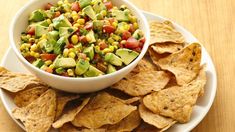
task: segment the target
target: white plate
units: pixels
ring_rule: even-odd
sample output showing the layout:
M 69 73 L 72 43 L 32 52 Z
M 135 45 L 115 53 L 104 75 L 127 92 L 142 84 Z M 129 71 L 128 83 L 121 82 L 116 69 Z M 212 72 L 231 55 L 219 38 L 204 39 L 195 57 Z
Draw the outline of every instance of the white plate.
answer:
M 186 132 L 192 130 L 205 116 L 209 110 L 214 100 L 214 99 L 216 92 L 217 82 L 217 78 L 215 68 L 211 58 L 205 49 L 206 48 L 202 48 L 202 64 L 205 63 L 207 64 L 207 70 L 206 68 L 207 78 L 207 83 L 205 89 L 205 93 L 203 97 L 200 97 L 196 105 L 193 109 L 193 111 L 191 119 L 188 123 L 184 124 L 177 124 L 170 128 L 168 131 L 181 132 Z M 12 71 L 17 72 L 28 73 L 28 72 L 24 67 L 18 60 L 13 52 L 13 50 L 9 49 L 5 55 L 2 61 L 1 65 Z M 10 95 L 5 91 L 1 89 L 0 88 L 0 93 L 2 101 L 7 111 L 12 118 L 12 116 L 11 111 L 16 107 Z M 182 27 L 175 23 L 173 23 L 177 30 L 183 34 L 186 39 L 187 42 L 198 42 L 198 41 L 192 34 Z M 148 20 L 156 20 L 161 21 L 168 20 L 164 18 L 147 12 L 143 12 L 145 16 L 146 16 Z M 18 125 L 22 128 L 24 129 L 23 125 L 17 120 L 13 118 Z

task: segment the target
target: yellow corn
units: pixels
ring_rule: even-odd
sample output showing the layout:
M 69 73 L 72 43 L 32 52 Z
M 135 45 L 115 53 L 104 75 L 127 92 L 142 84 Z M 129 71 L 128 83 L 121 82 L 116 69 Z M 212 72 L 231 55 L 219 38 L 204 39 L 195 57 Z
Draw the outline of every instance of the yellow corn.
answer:
M 113 38 L 109 37 L 111 38 L 108 38 L 108 41 L 111 45 L 114 41 Z
M 46 20 L 48 24 L 51 24 L 52 23 L 50 19 L 48 19 Z
M 115 48 L 114 46 L 109 46 L 110 51 L 113 52 Z
M 43 34 L 40 39 L 47 39 L 47 38 L 46 34 Z
M 72 16 L 73 20 L 76 21 L 78 20 L 78 15 L 74 15 L 76 16 Z
M 63 56 L 66 57 L 67 57 L 69 53 L 69 49 L 67 48 L 65 48 L 63 52 Z
M 134 23 L 133 24 L 134 29 L 138 29 L 138 23 L 136 22 Z
M 137 22 L 137 18 L 135 16 L 131 16 L 130 19 L 131 23 L 133 23 Z
M 34 51 L 30 51 L 30 55 L 33 56 L 35 56 L 36 53 Z
M 39 53 L 35 53 L 34 56 L 35 58 L 39 58 L 40 56 L 40 54 Z
M 55 65 L 54 67 L 54 64 L 51 64 L 49 67 L 49 68 L 54 69 Z
M 78 36 L 77 35 L 73 35 L 71 38 L 71 42 L 74 44 L 77 44 L 78 42 Z
M 32 51 L 36 51 L 38 47 L 37 46 L 36 44 L 33 44 L 30 49 Z
M 126 44 L 126 40 L 123 40 L 119 43 L 123 44 Z
M 52 61 L 51 60 L 47 60 L 46 62 L 45 60 L 45 64 L 48 66 L 52 64 Z
M 63 4 L 62 0 L 60 0 L 60 2 L 59 0 L 57 4 L 60 6 Z
M 78 27 L 76 28 L 80 27 L 80 24 L 79 23 L 75 23 L 73 26 L 74 27 Z
M 112 52 L 111 49 L 107 48 L 106 48 L 101 52 L 105 54 L 108 53 Z
M 107 15 L 107 11 L 105 10 L 103 10 L 100 12 L 103 17 Z
M 113 26 L 116 28 L 118 25 L 118 23 L 117 22 L 113 22 L 112 25 Z
M 67 55 L 71 58 L 75 58 L 76 54 L 73 52 L 71 52 Z
M 25 49 L 26 49 L 26 45 L 24 44 L 23 43 L 20 47 L 20 49 L 21 51 Z
M 117 42 L 113 42 L 112 45 L 114 46 L 120 44 Z
M 84 25 L 85 23 L 85 19 L 78 19 L 77 22 L 78 23 L 81 25 Z
M 67 72 L 69 76 L 74 76 L 74 71 L 72 69 L 68 69 Z

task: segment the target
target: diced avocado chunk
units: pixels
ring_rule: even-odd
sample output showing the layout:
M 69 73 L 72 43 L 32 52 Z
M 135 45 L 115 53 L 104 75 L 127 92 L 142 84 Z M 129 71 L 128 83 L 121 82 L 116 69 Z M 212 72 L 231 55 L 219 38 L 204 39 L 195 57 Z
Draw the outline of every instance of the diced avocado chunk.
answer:
M 139 53 L 136 52 L 132 50 L 124 48 L 120 49 L 119 48 L 116 52 L 116 56 L 117 55 L 121 58 L 125 65 L 127 65 L 131 63 L 137 56 L 138 58 Z
M 33 65 L 39 68 L 43 66 L 44 64 L 44 62 L 40 59 L 38 59 L 32 63 Z
M 143 32 L 139 29 L 138 29 L 133 33 L 132 37 L 133 37 L 138 40 L 143 37 Z
M 106 10 L 106 6 L 103 4 L 102 0 L 96 0 L 94 4 L 93 8 L 96 13 L 100 13 L 102 10 Z
M 94 20 L 93 22 L 93 26 L 94 30 L 100 31 L 98 30 L 102 31 L 103 25 L 104 25 L 104 21 L 100 20 Z
M 91 46 L 86 48 L 83 50 L 83 53 L 87 55 L 91 60 L 94 58 L 94 48 L 95 47 Z
M 108 67 L 107 72 L 108 74 L 112 73 L 116 71 L 116 69 L 113 65 L 109 64 Z
M 46 42 L 48 43 L 45 43 L 44 48 L 47 53 L 49 53 L 53 51 L 54 49 L 54 45 L 56 45 L 56 40 L 50 39 Z
M 30 14 L 29 21 L 36 22 L 38 22 L 44 20 L 46 16 L 45 12 L 43 10 L 39 9 L 40 10 L 36 10 L 34 11 Z
M 75 27 L 60 27 L 59 29 L 59 33 L 60 37 L 68 37 L 72 35 L 76 30 L 77 32 L 77 28 Z
M 36 37 L 40 37 L 44 34 L 47 34 L 48 32 L 48 27 L 43 26 L 39 25 L 36 25 L 35 28 L 35 33 Z
M 130 25 L 125 22 L 121 22 L 117 24 L 119 25 L 118 26 L 116 32 L 118 34 L 122 34 L 124 31 L 128 31 L 130 29 Z
M 129 21 L 129 17 L 127 13 L 123 11 L 118 10 L 114 10 L 112 13 L 112 16 L 119 21 L 123 21 L 128 22 Z
M 94 66 L 90 65 L 88 70 L 84 73 L 84 77 L 94 77 L 97 76 L 105 74 L 104 73 L 96 68 Z
M 62 14 L 63 15 L 61 15 L 58 17 L 54 19 L 53 20 L 53 24 L 56 29 L 59 29 L 61 27 L 71 27 L 72 25 L 66 17 Z
M 94 36 L 94 32 L 95 31 L 91 30 L 86 34 L 86 38 L 89 43 L 93 43 L 96 42 L 95 35 Z
M 105 56 L 105 61 L 113 65 L 118 66 L 122 66 L 122 61 L 119 57 L 112 53 L 107 53 Z
M 79 4 L 81 8 L 83 8 L 91 4 L 92 0 L 79 0 Z
M 54 53 L 57 54 L 61 54 L 63 49 L 66 44 L 67 42 L 68 44 L 68 39 L 64 37 L 61 37 L 56 43 L 54 46 Z
M 66 68 L 71 68 L 76 66 L 76 63 L 74 59 L 72 58 L 58 58 L 55 63 L 55 68 L 61 68 L 59 67 Z
M 90 6 L 86 6 L 88 7 L 85 7 L 82 11 L 93 20 L 97 19 L 96 18 L 96 15 L 92 7 Z
M 77 62 L 75 71 L 76 75 L 81 75 L 85 73 L 88 69 L 90 65 L 89 62 L 89 61 L 82 59 L 81 59 Z
M 52 31 L 48 32 L 47 37 L 49 39 L 58 40 L 59 38 L 59 32 L 54 30 L 55 31 Z
M 58 68 L 54 71 L 58 74 L 61 74 L 65 72 L 64 68 L 60 67 L 61 68 Z

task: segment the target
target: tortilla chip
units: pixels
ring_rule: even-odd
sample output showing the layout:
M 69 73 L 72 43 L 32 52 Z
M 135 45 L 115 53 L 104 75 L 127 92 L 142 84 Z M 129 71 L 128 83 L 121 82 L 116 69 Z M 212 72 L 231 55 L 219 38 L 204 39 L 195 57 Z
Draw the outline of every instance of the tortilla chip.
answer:
M 145 58 L 142 59 L 134 69 L 132 72 L 136 72 L 137 73 L 147 71 L 153 71 L 158 70 L 156 66 L 151 62 L 151 60 L 145 57 Z
M 145 106 L 153 112 L 165 116 L 170 117 L 180 122 L 181 123 L 185 123 L 189 121 L 191 116 L 192 111 L 192 107 L 195 105 L 200 92 L 204 87 L 206 83 L 205 76 L 205 72 L 203 68 L 202 69 L 197 78 L 190 83 L 183 86 L 175 86 L 156 92 L 153 93 L 144 97 L 143 102 Z
M 203 64 L 201 67 L 201 68 L 200 72 L 198 76 L 201 80 L 205 80 L 201 82 L 205 84 L 202 85 L 206 85 L 206 79 L 207 81 L 206 75 L 206 71 L 205 73 L 206 69 L 206 64 Z M 203 96 L 204 94 L 204 88 L 203 86 L 199 93 L 199 97 Z
M 78 132 L 78 129 L 70 123 L 67 123 L 65 124 L 61 127 L 59 128 L 59 132 Z
M 79 131 L 80 132 L 106 132 L 106 129 L 104 128 L 90 129 L 86 128 Z
M 151 46 L 148 50 L 148 52 L 150 56 L 151 59 L 155 65 L 159 67 L 158 62 L 161 58 L 164 58 L 170 55 L 170 53 L 168 53 L 160 54 L 154 51 L 152 47 Z
M 134 97 L 126 100 L 124 100 L 124 103 L 129 104 L 131 104 L 140 100 L 142 98 L 138 97 Z
M 134 130 L 134 129 L 140 125 L 141 121 L 141 120 L 138 110 L 136 110 L 131 113 L 125 118 L 118 123 L 113 125 L 108 126 L 107 131 L 110 132 L 126 132 Z
M 17 92 L 27 88 L 29 88 L 41 85 L 46 85 L 44 84 L 38 80 L 35 76 L 27 74 L 15 73 L 11 72 L 6 69 L 2 67 L 0 67 L 0 87 L 8 91 L 13 92 Z
M 150 31 L 151 35 L 150 44 L 161 43 L 169 42 L 178 43 L 184 43 L 184 38 L 180 32 L 176 31 L 176 30 L 173 25 L 170 21 L 160 22 L 156 21 L 152 21 L 151 23 L 150 21 Z
M 65 106 L 68 102 L 76 99 L 80 97 L 79 95 L 71 94 L 63 94 L 61 95 L 57 94 L 57 102 L 56 115 L 55 119 L 58 119 L 61 115 L 63 111 Z
M 157 43 L 152 45 L 151 48 L 156 52 L 159 54 L 169 53 L 173 53 L 178 51 L 182 49 L 183 49 L 184 45 L 183 43 L 177 44 L 178 43 L 173 43 L 167 42 L 169 43 Z
M 194 79 L 197 75 L 200 69 L 201 55 L 201 48 L 200 44 L 196 43 L 192 43 L 194 44 L 191 44 L 180 51 L 172 54 L 164 58 L 160 59 L 159 60 L 157 63 L 162 69 L 167 70 L 171 72 L 175 75 L 177 82 L 179 85 L 183 85 L 188 83 Z
M 170 125 L 171 123 L 173 126 L 172 122 L 176 122 L 174 120 L 170 118 L 164 117 L 158 114 L 156 114 L 147 109 L 143 104 L 140 104 L 139 107 L 139 112 L 141 117 L 144 121 L 145 122 L 156 127 L 160 129 L 162 129 Z
M 104 125 L 111 124 L 115 124 L 122 120 L 122 119 L 126 117 L 133 111 L 137 109 L 137 107 L 135 106 L 128 105 L 124 103 L 123 102 L 123 101 L 113 96 L 112 96 L 105 92 L 101 92 L 103 93 L 98 93 L 98 95 L 93 98 L 82 110 L 82 111 L 77 114 L 75 118 L 72 122 L 72 124 L 78 127 L 85 126 L 83 127 L 89 128 L 93 128 L 95 129 L 100 127 Z
M 159 132 L 159 129 L 151 125 L 146 123 L 143 121 L 142 121 L 140 125 L 133 131 L 136 132 Z
M 44 92 L 48 90 L 48 87 L 44 86 L 35 86 L 37 87 L 32 87 L 34 88 L 24 90 L 17 93 L 14 98 L 14 103 L 19 107 L 24 107 L 26 106 L 41 96 Z
M 19 108 L 15 108 L 17 109 L 13 110 L 13 115 L 16 119 L 20 119 L 24 125 L 27 132 L 34 132 L 38 131 L 45 132 L 49 130 L 54 120 L 56 107 L 56 94 L 54 90 L 48 89 L 50 90 L 48 90 L 38 98 L 31 103 L 25 107 Z
M 52 124 L 53 127 L 55 128 L 59 128 L 63 126 L 64 124 L 73 120 L 74 120 L 75 116 L 83 109 L 88 102 L 89 102 L 90 98 L 86 98 L 82 103 L 81 105 L 76 108 L 69 111 L 61 116 L 57 121 Z
M 166 72 L 162 71 L 145 71 L 147 72 L 142 72 L 132 76 L 132 77 L 122 79 L 122 80 L 110 87 L 112 88 L 120 90 L 132 96 L 140 96 L 145 95 L 153 91 L 158 91 L 164 88 L 168 82 L 169 80 L 168 74 Z

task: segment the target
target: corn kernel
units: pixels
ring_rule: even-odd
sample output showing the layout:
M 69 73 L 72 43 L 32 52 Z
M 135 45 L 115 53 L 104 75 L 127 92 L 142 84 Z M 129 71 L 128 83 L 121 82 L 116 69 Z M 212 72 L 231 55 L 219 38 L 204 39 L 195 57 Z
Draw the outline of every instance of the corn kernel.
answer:
M 79 23 L 75 23 L 73 26 L 74 27 L 78 27 L 76 28 L 80 27 L 80 24 Z
M 52 64 L 52 61 L 51 60 L 47 60 L 46 62 L 45 60 L 45 63 L 47 66 Z
M 85 58 L 87 59 L 85 60 L 90 61 L 90 58 L 88 57 Z
M 26 36 L 28 39 L 32 37 L 31 36 L 30 34 L 26 34 L 28 35 Z
M 76 11 L 72 11 L 71 15 L 73 16 L 78 14 L 77 13 Z
M 113 41 L 112 46 L 118 45 L 120 43 L 116 42 L 114 42 Z
M 85 24 L 85 19 L 78 19 L 77 22 L 78 23 L 81 25 Z
M 73 20 L 76 21 L 78 20 L 78 15 L 74 15 L 76 16 L 72 16 Z
M 26 45 L 24 44 L 23 43 L 20 47 L 20 49 L 21 51 L 25 49 L 26 49 Z
M 69 53 L 69 49 L 67 48 L 65 48 L 63 52 L 63 56 L 66 57 L 67 57 Z
M 49 25 L 52 23 L 50 19 L 48 19 L 46 20 Z
M 35 41 L 35 39 L 34 38 L 30 38 L 29 41 L 30 43 L 34 43 Z
M 55 65 L 54 67 L 54 64 L 51 64 L 49 67 L 49 68 L 54 69 Z
M 113 22 L 112 25 L 113 26 L 116 28 L 118 25 L 118 23 L 117 22 Z
M 115 46 L 109 46 L 110 51 L 113 52 L 115 48 L 113 47 Z
M 100 12 L 103 17 L 105 17 L 107 15 L 107 11 L 105 10 L 103 10 Z
M 35 52 L 34 51 L 30 51 L 30 55 L 33 56 L 35 56 Z
M 74 76 L 74 71 L 72 69 L 68 69 L 67 72 L 69 76 Z
M 40 39 L 47 39 L 47 38 L 46 34 L 43 34 Z
M 119 49 L 118 48 L 118 46 L 116 45 L 114 45 L 115 50 Z
M 35 53 L 34 56 L 35 58 L 39 58 L 40 56 L 40 54 L 39 53 Z
M 138 25 L 136 21 L 134 24 L 133 22 L 133 25 L 134 29 L 138 29 Z
M 131 23 L 133 23 L 137 22 L 137 18 L 133 16 L 131 16 L 130 19 Z
M 124 45 L 125 43 L 126 45 L 126 40 L 122 40 L 120 43 Z
M 105 53 L 109 53 L 113 51 L 110 50 L 112 49 L 106 48 L 102 51 L 105 55 Z
M 73 52 L 71 52 L 67 55 L 71 58 L 75 58 L 76 54 Z
M 112 44 L 114 42 L 113 38 L 109 37 L 111 38 L 108 38 L 108 42 Z
M 71 42 L 74 44 L 77 44 L 78 42 L 78 36 L 77 35 L 73 35 L 71 38 Z
M 60 2 L 59 0 L 57 4 L 60 6 L 63 4 L 62 0 L 60 0 Z
M 32 51 L 36 51 L 38 47 L 37 46 L 36 44 L 33 44 L 30 49 Z

